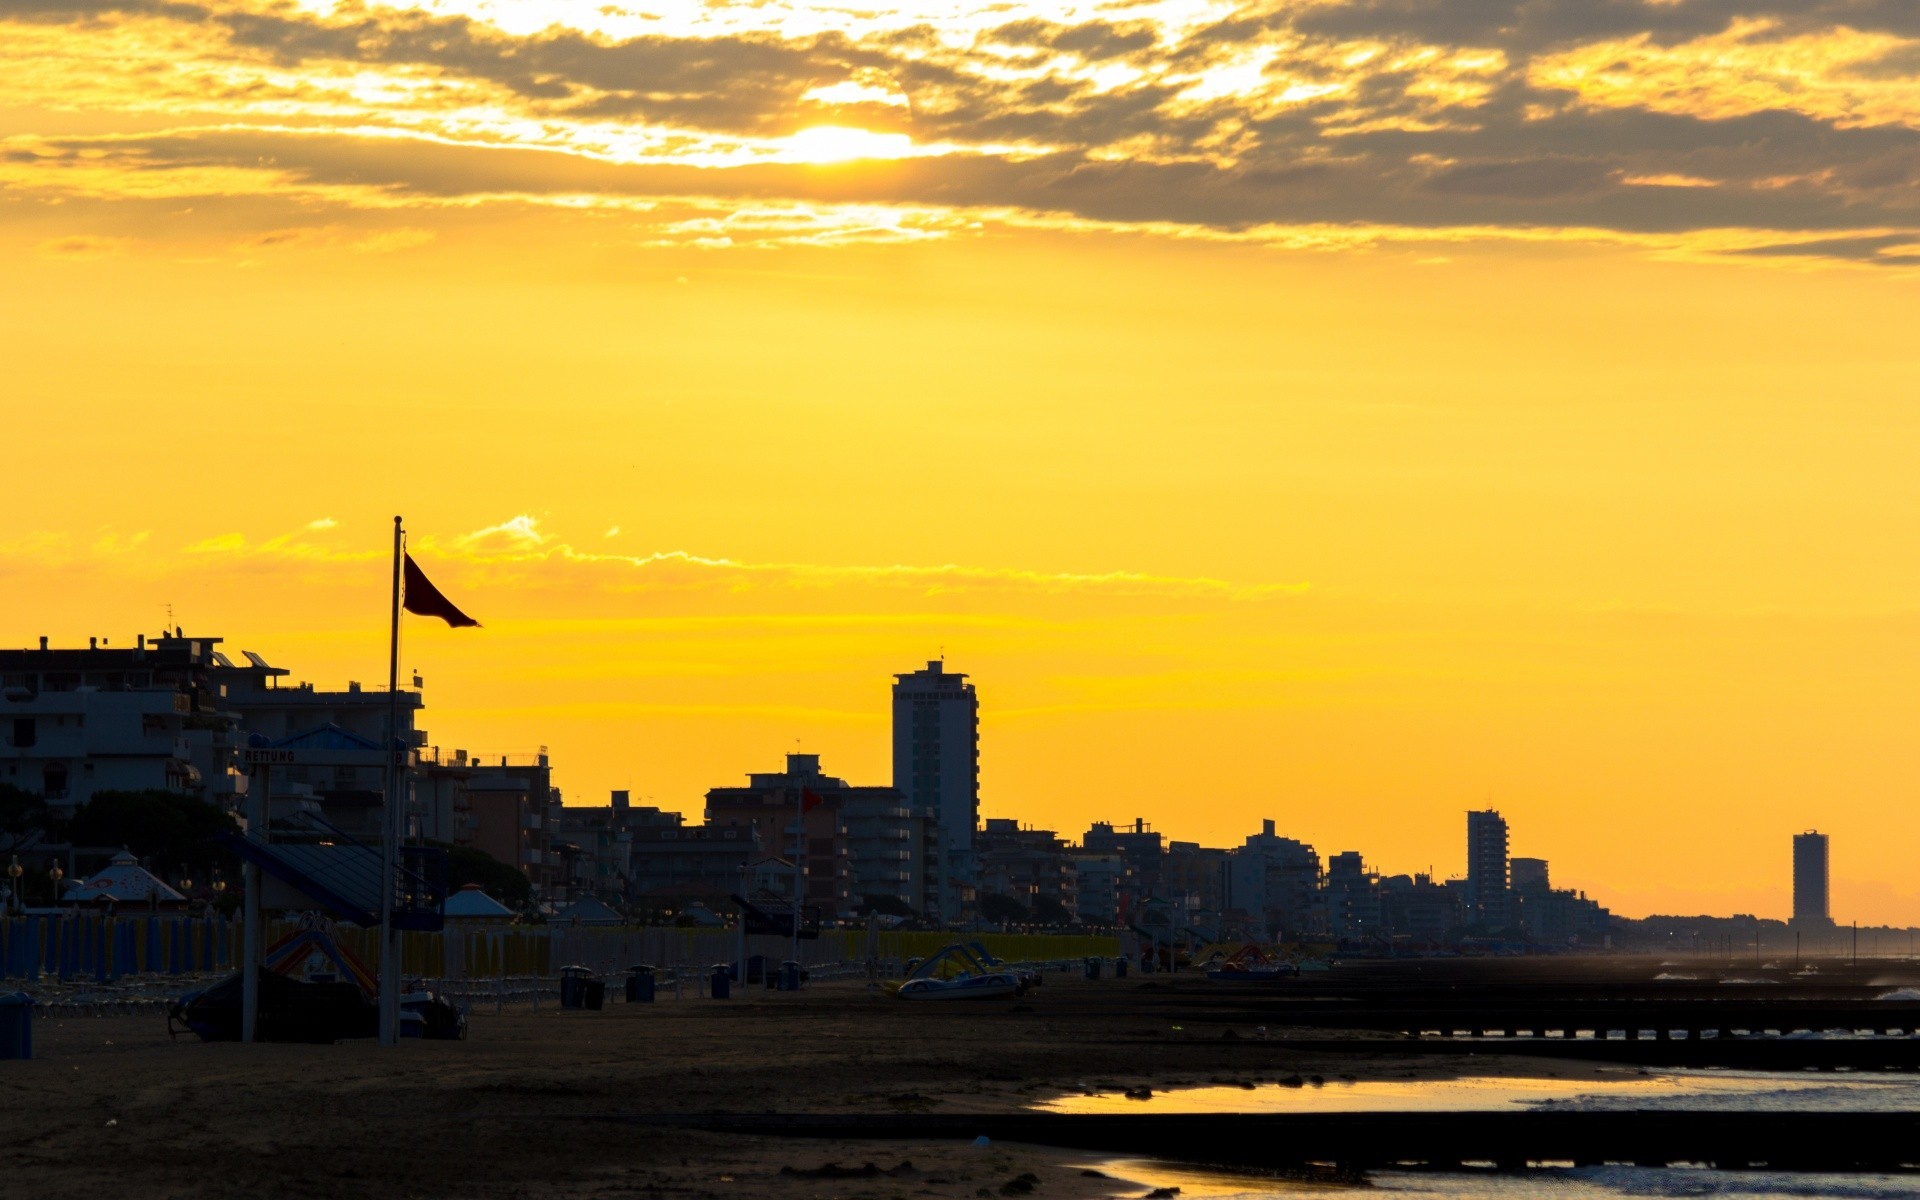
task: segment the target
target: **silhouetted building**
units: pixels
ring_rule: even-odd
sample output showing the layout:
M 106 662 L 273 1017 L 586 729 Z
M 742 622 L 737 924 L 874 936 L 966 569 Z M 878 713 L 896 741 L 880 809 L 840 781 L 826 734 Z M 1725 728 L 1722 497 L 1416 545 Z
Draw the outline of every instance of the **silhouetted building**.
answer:
M 1330 932 L 1335 938 L 1347 941 L 1364 941 L 1381 937 L 1385 934 L 1378 875 L 1367 869 L 1359 851 L 1344 851 L 1328 859 L 1325 885 L 1327 913 Z
M 1111 926 L 1123 924 L 1138 901 L 1137 888 L 1131 865 L 1124 855 L 1081 848 L 1070 852 L 1074 860 L 1078 895 L 1076 908 L 1081 921 L 1089 925 Z
M 1067 844 L 1052 830 L 1022 829 L 1015 819 L 987 819 L 976 840 L 980 895 L 996 894 L 1012 898 L 1026 908 L 1036 923 L 1063 924 L 1078 920 L 1078 868 Z
M 977 694 L 963 673 L 946 673 L 943 662 L 935 659 L 922 671 L 898 674 L 892 691 L 893 784 L 912 810 L 934 812 L 939 828 L 940 876 L 936 883 L 937 911 L 929 914 L 943 920 L 956 920 L 970 900 L 975 883 L 974 839 L 979 809 L 979 723 Z
M 1511 921 L 1509 902 L 1508 824 L 1494 809 L 1467 812 L 1468 858 L 1467 884 L 1469 913 L 1471 922 L 1493 929 L 1505 928 Z
M 42 796 L 56 816 L 68 816 L 98 791 L 157 790 L 196 795 L 232 806 L 245 783 L 232 769 L 236 725 L 210 678 L 220 659 L 217 639 L 164 636 L 151 644 L 142 635 L 133 646 L 107 647 L 95 640 L 87 649 L 50 648 L 42 637 L 38 649 L 0 650 L 0 782 Z
M 1829 901 L 1829 838 L 1824 834 L 1810 830 L 1793 836 L 1793 925 L 1815 928 L 1829 928 L 1833 926 Z
M 1551 891 L 1548 860 L 1538 858 L 1514 857 L 1509 860 L 1509 888 L 1512 895 L 1523 896 Z
M 1166 897 L 1185 897 L 1191 912 L 1221 913 L 1231 907 L 1232 893 L 1231 875 L 1233 858 L 1232 852 L 1226 849 L 1205 847 L 1193 842 L 1170 841 L 1160 860 L 1159 892 Z
M 566 901 L 572 898 L 569 888 L 572 865 L 553 836 L 563 798 L 553 783 L 548 755 L 471 755 L 459 748 L 443 759 L 437 753 L 421 758 L 415 795 L 417 830 L 424 836 L 473 847 L 524 872 L 532 885 L 536 900 Z
M 1109 822 L 1094 822 L 1082 838 L 1082 846 L 1087 850 L 1099 853 L 1116 853 L 1122 855 L 1130 865 L 1135 882 L 1143 897 L 1152 894 L 1158 886 L 1162 862 L 1163 835 L 1153 830 L 1143 818 L 1137 818 L 1128 826 L 1117 827 Z
M 744 869 L 751 858 L 760 857 L 752 826 L 714 825 L 686 826 L 678 813 L 662 813 L 660 819 L 650 819 L 629 828 L 628 900 L 645 910 L 678 912 L 697 901 L 718 912 L 729 911 L 728 897 L 754 888 Z M 782 885 L 790 886 L 790 877 Z
M 1320 881 L 1321 860 L 1313 846 L 1276 835 L 1274 820 L 1267 819 L 1260 834 L 1249 835 L 1233 858 L 1231 907 L 1249 914 L 1261 939 L 1297 939 L 1322 935 L 1327 931 Z
M 784 773 L 750 773 L 747 788 L 712 788 L 706 795 L 707 826 L 752 829 L 760 845 L 791 862 L 797 853 L 806 881 L 806 903 L 817 906 L 828 919 L 850 917 L 869 895 L 890 895 L 923 914 L 939 897 L 926 878 L 927 843 L 938 835 L 931 812 L 916 811 L 894 787 L 858 787 L 822 773 L 818 754 L 788 754 Z M 820 800 L 800 813 L 806 791 Z
M 1392 937 L 1419 946 L 1440 946 L 1463 920 L 1458 890 L 1436 883 L 1426 874 L 1388 876 L 1380 880 L 1379 888 L 1383 921 Z

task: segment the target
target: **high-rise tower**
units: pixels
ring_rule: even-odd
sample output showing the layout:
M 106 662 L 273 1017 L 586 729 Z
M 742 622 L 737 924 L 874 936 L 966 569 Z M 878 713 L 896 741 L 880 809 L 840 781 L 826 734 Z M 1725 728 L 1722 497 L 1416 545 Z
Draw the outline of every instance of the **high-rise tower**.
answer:
M 1509 894 L 1508 824 L 1495 809 L 1467 812 L 1468 854 L 1468 902 L 1471 908 L 1470 920 L 1497 929 L 1510 925 Z
M 894 786 L 913 808 L 932 811 L 940 828 L 942 913 L 932 914 L 948 920 L 957 918 L 974 884 L 974 834 L 978 824 L 979 792 L 979 740 L 978 699 L 965 674 L 945 672 L 943 661 L 934 660 L 922 671 L 897 675 L 893 691 L 893 752 Z
M 1793 836 L 1793 924 L 1824 928 L 1833 926 L 1829 904 L 1829 838 L 1824 834 L 1810 830 Z

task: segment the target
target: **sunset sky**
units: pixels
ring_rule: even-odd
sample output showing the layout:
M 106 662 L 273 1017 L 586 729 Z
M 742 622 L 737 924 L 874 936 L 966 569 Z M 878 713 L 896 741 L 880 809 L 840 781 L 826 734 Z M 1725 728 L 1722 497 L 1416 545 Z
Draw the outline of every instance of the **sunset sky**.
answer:
M 0 307 L 7 497 L 0 547 L 0 642 L 125 640 L 174 619 L 327 686 L 384 681 L 389 521 L 404 512 L 420 563 L 483 630 L 411 620 L 402 663 L 424 674 L 431 741 L 483 753 L 550 750 L 569 801 L 603 803 L 610 788 L 698 816 L 703 794 L 804 748 L 853 783 L 887 783 L 889 677 L 943 654 L 983 700 L 983 811 L 1071 832 L 1140 815 L 1178 839 L 1235 845 L 1266 816 L 1326 854 L 1357 848 L 1380 870 L 1463 872 L 1465 808 L 1501 808 L 1523 853 L 1622 912 L 1788 912 L 1789 834 L 1813 826 L 1832 834 L 1836 918 L 1920 923 L 1920 334 L 1920 5 L 1911 0 L 1315 0 L 1280 2 L 579 3 L 0 0 Z

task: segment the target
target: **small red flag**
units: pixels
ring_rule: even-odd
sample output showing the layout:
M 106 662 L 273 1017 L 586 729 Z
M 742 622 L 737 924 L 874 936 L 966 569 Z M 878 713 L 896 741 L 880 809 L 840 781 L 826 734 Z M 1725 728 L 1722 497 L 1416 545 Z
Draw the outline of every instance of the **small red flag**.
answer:
M 824 803 L 824 798 L 809 788 L 802 788 L 801 805 L 803 815 Z
M 408 553 L 404 557 L 403 605 L 405 610 L 416 615 L 440 617 L 451 627 L 478 627 L 480 623 L 467 615 L 450 602 L 428 579 Z

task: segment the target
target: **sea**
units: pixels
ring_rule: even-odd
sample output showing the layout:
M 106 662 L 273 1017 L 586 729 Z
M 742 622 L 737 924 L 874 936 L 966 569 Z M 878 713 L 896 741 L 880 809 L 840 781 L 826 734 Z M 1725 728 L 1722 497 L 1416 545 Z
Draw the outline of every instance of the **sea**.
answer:
M 1144 1101 L 1093 1089 L 1044 1102 L 1045 1110 L 1064 1112 L 1301 1112 L 1506 1110 L 1514 1107 L 1584 1111 L 1617 1109 L 1743 1111 L 1920 1111 L 1920 1081 L 1909 1075 L 1860 1073 L 1822 1074 L 1622 1069 L 1588 1077 L 1326 1080 L 1321 1084 L 1169 1088 Z M 1623 1198 L 1710 1197 L 1738 1200 L 1920 1200 L 1920 1174 L 1811 1173 L 1720 1171 L 1702 1167 L 1542 1167 L 1514 1173 L 1489 1170 L 1371 1172 L 1363 1184 L 1305 1182 L 1201 1169 L 1141 1158 L 1088 1159 L 1087 1165 L 1144 1188 L 1177 1188 L 1180 1199 L 1245 1200 L 1340 1193 L 1424 1200 L 1508 1200 L 1525 1196 L 1562 1200 L 1619 1200 Z

